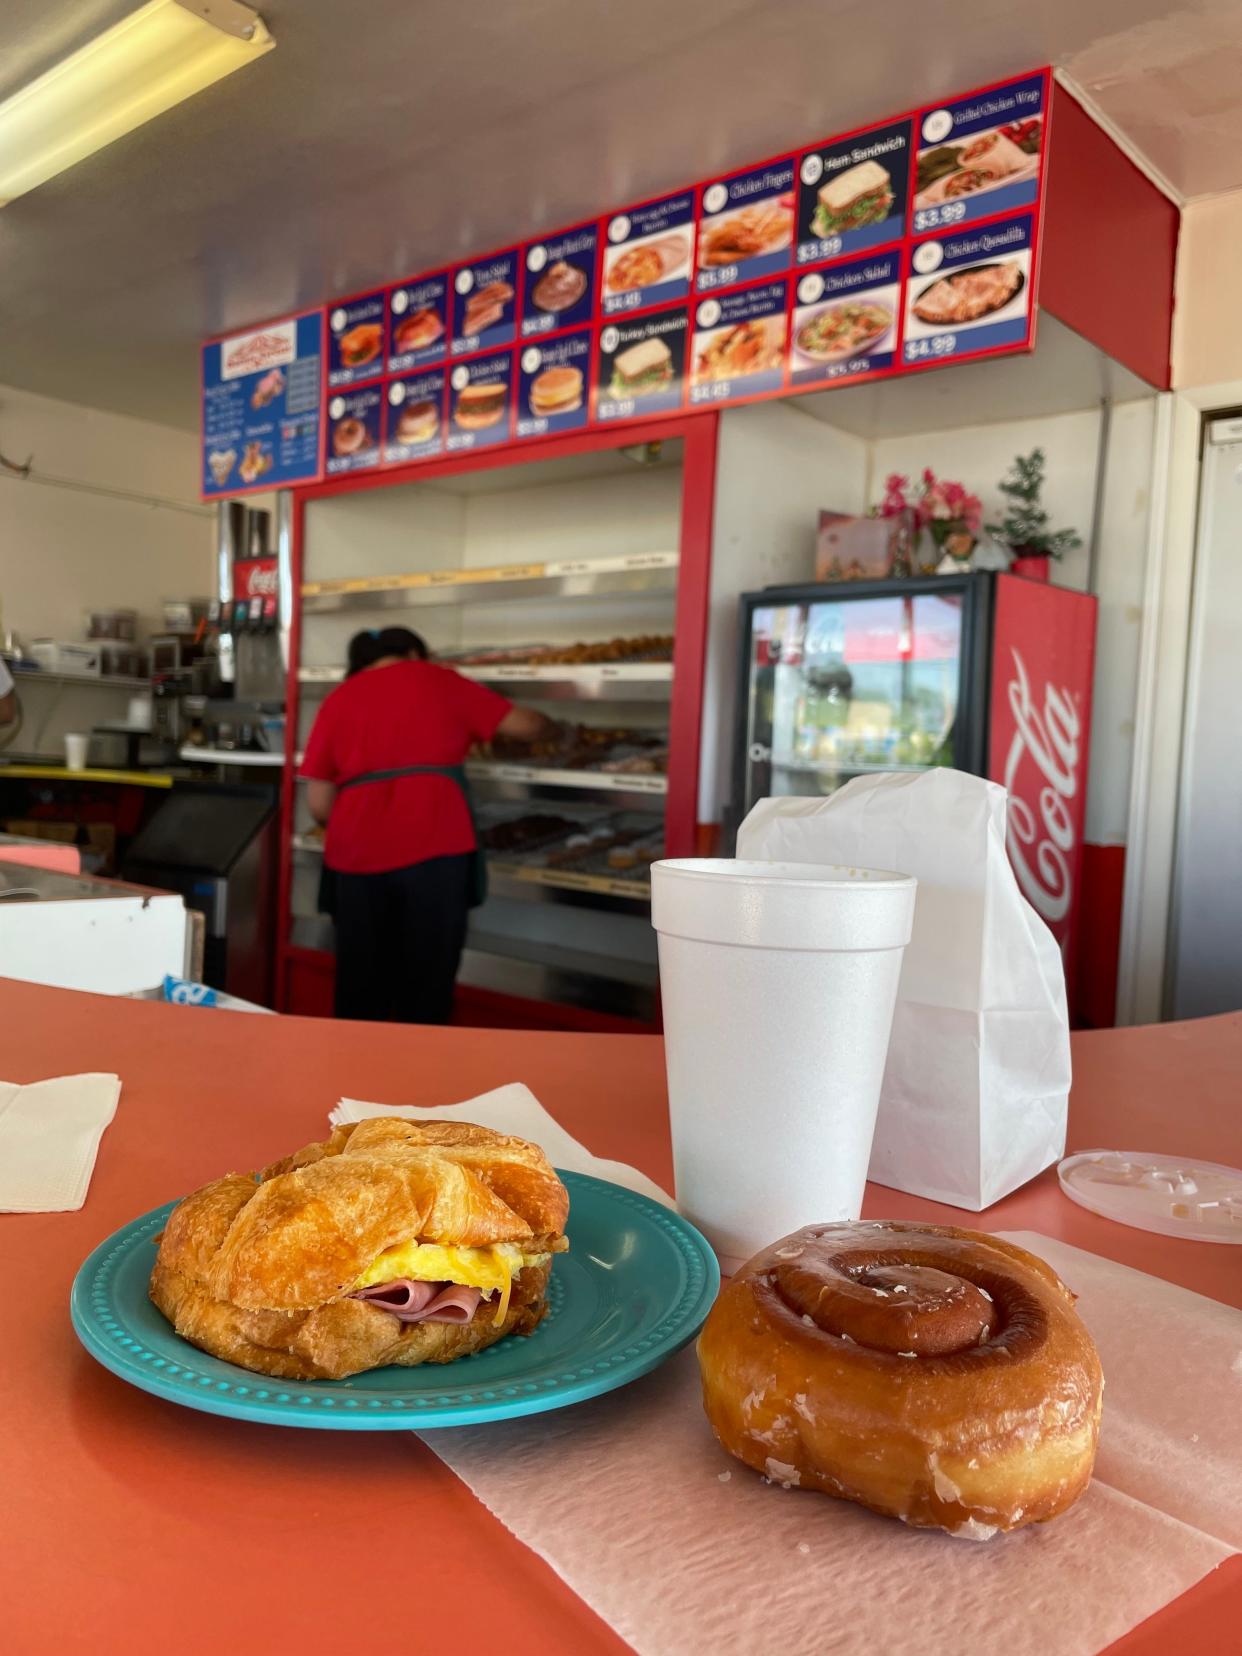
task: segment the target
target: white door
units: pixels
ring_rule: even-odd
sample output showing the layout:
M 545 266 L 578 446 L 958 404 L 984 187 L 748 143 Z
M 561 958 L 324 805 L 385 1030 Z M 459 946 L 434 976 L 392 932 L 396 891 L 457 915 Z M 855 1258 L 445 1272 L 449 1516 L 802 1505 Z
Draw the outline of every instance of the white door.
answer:
M 1242 1009 L 1242 418 L 1214 419 L 1208 426 L 1204 451 L 1187 676 L 1167 1011 L 1177 1019 Z

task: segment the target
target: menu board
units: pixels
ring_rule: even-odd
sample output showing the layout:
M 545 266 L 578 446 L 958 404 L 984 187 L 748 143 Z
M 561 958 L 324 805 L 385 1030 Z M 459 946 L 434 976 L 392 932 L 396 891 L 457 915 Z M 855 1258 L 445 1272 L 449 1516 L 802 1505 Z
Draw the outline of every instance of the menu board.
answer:
M 206 343 L 202 348 L 201 491 L 203 498 L 226 496 L 313 480 L 321 475 L 320 437 L 323 367 L 323 313 L 319 310 Z
M 1039 236 L 1048 138 L 1050 72 L 1046 69 L 857 129 L 454 265 L 444 266 L 329 303 L 323 310 L 205 346 L 203 375 L 203 494 L 209 496 L 419 462 L 470 451 L 888 377 L 990 354 L 1028 350 L 1034 341 Z

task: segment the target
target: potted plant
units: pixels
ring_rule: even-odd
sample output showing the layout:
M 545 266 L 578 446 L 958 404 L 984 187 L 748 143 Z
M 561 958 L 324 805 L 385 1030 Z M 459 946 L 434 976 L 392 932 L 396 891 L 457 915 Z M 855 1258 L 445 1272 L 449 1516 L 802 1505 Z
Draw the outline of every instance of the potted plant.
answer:
M 989 531 L 1012 552 L 1011 573 L 1044 582 L 1048 582 L 1050 559 L 1059 559 L 1068 551 L 1081 547 L 1082 541 L 1076 531 L 1069 529 L 1050 531 L 1048 514 L 1041 505 L 1045 460 L 1044 450 L 1036 448 L 1029 455 L 1016 457 L 1006 477 L 999 484 L 1000 492 L 1008 499 L 1002 522 L 986 525 Z

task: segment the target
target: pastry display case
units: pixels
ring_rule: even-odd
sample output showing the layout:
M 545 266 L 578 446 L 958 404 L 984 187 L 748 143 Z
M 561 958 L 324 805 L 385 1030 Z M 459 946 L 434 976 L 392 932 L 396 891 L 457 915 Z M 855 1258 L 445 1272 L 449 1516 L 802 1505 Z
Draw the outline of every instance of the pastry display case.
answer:
M 653 1025 L 658 1016 L 655 936 L 650 927 L 650 863 L 694 850 L 711 489 L 716 440 L 710 416 L 659 428 L 659 442 L 577 437 L 538 444 L 538 456 L 472 456 L 421 466 L 416 474 L 350 479 L 298 491 L 294 500 L 293 556 L 296 599 L 290 646 L 289 720 L 295 739 L 285 779 L 285 860 L 281 904 L 280 1001 L 291 1012 L 328 1013 L 332 1000 L 333 926 L 320 907 L 322 835 L 310 819 L 295 766 L 323 697 L 342 679 L 348 638 L 359 629 L 400 622 L 421 634 L 437 660 L 555 719 L 555 735 L 534 745 L 498 740 L 473 752 L 465 765 L 488 872 L 488 900 L 472 913 L 460 980 L 460 1016 L 577 1027 L 623 1028 Z

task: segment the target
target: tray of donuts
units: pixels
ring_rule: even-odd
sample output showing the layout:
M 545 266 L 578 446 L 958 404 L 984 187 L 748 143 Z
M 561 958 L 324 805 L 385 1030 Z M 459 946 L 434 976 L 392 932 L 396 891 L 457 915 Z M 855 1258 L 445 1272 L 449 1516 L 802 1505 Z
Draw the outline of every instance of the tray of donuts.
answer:
M 980 1232 L 912 1223 L 855 1221 L 807 1227 L 763 1249 L 726 1283 L 706 1320 L 697 1345 L 706 1414 L 723 1448 L 769 1481 L 855 1502 L 907 1524 L 979 1541 L 1055 1518 L 1079 1500 L 1090 1480 L 1099 1433 L 1103 1386 L 1100 1360 L 1068 1288 L 1047 1263 L 1012 1243 Z

